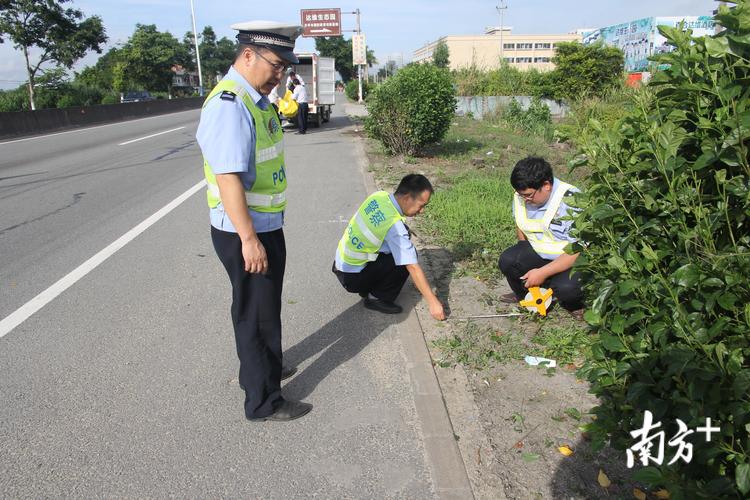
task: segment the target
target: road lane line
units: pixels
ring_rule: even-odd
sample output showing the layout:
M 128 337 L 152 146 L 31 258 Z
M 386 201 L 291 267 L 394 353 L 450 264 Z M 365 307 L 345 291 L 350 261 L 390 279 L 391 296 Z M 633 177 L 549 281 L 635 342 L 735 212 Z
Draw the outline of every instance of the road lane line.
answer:
M 118 144 L 118 146 L 122 146 L 126 145 L 143 140 L 161 135 L 186 128 L 184 127 L 186 126 L 183 126 L 161 132 L 153 134 L 143 137 L 132 140 Z
M 185 111 L 179 111 L 175 113 L 162 114 L 138 119 L 120 121 L 113 123 L 105 124 L 65 131 L 56 133 L 40 135 L 2 142 L 0 142 L 0 146 L 15 143 L 51 137 L 78 132 L 83 132 L 95 129 L 132 123 L 145 120 L 149 120 L 179 113 L 185 113 L 193 110 L 187 110 Z
M 172 211 L 198 191 L 206 186 L 206 181 L 202 180 L 116 240 L 45 290 L 12 313 L 0 321 L 0 338 L 3 337 L 67 289 L 78 281 L 135 238 Z

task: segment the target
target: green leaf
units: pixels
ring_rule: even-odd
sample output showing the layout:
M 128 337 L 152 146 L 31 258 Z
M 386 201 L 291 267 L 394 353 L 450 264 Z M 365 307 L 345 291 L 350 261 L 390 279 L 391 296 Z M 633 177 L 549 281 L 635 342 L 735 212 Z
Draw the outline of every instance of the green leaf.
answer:
M 736 484 L 741 493 L 746 494 L 750 491 L 750 464 L 745 463 L 738 465 L 735 471 Z
M 706 37 L 705 40 L 706 50 L 710 56 L 719 58 L 729 53 L 729 40 L 725 37 L 717 37 L 719 38 Z
M 566 408 L 564 411 L 565 414 L 577 421 L 580 421 L 581 417 L 581 412 L 577 409 L 573 407 L 569 407 L 571 408 Z
M 540 455 L 536 453 L 528 452 L 526 452 L 522 454 L 522 459 L 526 462 L 533 462 L 539 459 Z
M 649 485 L 654 486 L 658 485 L 662 480 L 662 474 L 657 468 L 652 466 L 648 466 L 641 469 L 636 472 L 633 476 L 634 480 L 643 482 Z

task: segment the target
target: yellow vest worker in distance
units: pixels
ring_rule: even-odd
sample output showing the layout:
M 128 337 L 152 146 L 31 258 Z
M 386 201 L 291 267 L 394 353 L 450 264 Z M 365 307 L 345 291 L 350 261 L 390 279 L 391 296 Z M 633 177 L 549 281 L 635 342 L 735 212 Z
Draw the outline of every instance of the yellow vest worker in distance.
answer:
M 403 178 L 393 195 L 382 190 L 372 194 L 364 201 L 351 219 L 338 244 L 332 270 L 347 291 L 360 294 L 366 308 L 389 314 L 401 313 L 402 307 L 394 303 L 409 275 L 427 302 L 432 316 L 438 320 L 445 320 L 444 306 L 434 294 L 424 273 L 418 262 L 416 249 L 410 240 L 408 229 L 404 222 L 406 216 L 417 216 L 429 202 L 433 189 L 428 179 L 420 174 L 409 174 Z
M 204 103 L 196 136 L 203 155 L 213 245 L 230 278 L 233 299 L 231 313 L 240 365 L 239 384 L 245 392 L 244 413 L 250 421 L 286 421 L 301 417 L 310 411 L 312 404 L 282 398 L 280 380 L 294 373 L 294 368 L 283 369 L 281 333 L 281 295 L 286 259 L 286 250 L 283 229 L 287 182 L 282 133 L 278 117 L 267 96 L 280 81 L 291 63 L 299 63 L 292 51 L 302 27 L 266 21 L 256 21 L 232 25 L 239 31 L 237 57 L 224 78 L 209 95 Z
M 514 303 L 524 299 L 528 288 L 540 286 L 553 289 L 553 296 L 567 311 L 575 311 L 575 316 L 580 316 L 584 304 L 579 273 L 569 274 L 578 254 L 567 255 L 563 249 L 575 239 L 569 235 L 573 220 L 564 220 L 571 210 L 563 198 L 578 191 L 575 187 L 554 177 L 550 164 L 542 158 L 529 157 L 517 162 L 511 174 L 511 184 L 514 188 L 513 207 L 518 243 L 503 252 L 499 260 L 500 271 L 505 275 L 513 293 L 501 297 L 504 302 Z

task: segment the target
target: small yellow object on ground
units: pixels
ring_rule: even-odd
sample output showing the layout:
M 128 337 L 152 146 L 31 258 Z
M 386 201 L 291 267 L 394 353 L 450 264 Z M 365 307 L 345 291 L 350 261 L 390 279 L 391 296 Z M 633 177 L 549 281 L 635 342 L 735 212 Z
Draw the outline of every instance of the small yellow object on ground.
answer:
M 611 482 L 607 475 L 600 469 L 598 476 L 598 481 L 600 485 L 604 488 L 608 488 L 611 484 Z
M 528 311 L 536 312 L 543 316 L 546 316 L 547 311 L 551 304 L 553 291 L 552 289 L 546 289 L 538 287 L 531 287 L 524 300 L 520 301 L 520 306 L 525 307 Z
M 565 456 L 570 456 L 574 453 L 572 449 L 568 446 L 567 445 L 563 445 L 563 446 L 558 447 L 559 452 Z

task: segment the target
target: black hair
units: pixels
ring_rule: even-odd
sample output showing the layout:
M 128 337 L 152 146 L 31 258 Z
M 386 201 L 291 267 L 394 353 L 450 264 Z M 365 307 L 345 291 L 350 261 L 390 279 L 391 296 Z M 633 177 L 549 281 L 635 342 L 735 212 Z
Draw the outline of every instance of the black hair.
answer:
M 425 191 L 434 192 L 433 188 L 429 180 L 424 175 L 418 174 L 407 174 L 400 182 L 394 194 L 399 196 L 408 195 L 413 198 L 418 196 Z
M 292 82 L 295 86 L 300 85 L 300 82 L 298 78 L 294 77 L 292 80 Z
M 517 162 L 512 171 L 510 181 L 513 188 L 517 191 L 528 189 L 539 189 L 547 182 L 552 183 L 554 178 L 551 165 L 544 159 L 540 157 L 532 157 L 530 156 Z

